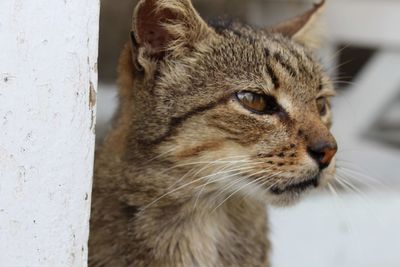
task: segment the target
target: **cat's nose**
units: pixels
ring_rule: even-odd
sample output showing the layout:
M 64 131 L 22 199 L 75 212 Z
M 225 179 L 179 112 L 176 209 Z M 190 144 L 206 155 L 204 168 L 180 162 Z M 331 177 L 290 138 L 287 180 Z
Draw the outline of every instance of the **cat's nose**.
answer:
M 311 157 L 316 161 L 319 166 L 320 170 L 324 169 L 329 166 L 329 165 L 337 151 L 337 143 L 333 141 L 334 142 L 330 142 L 320 141 L 308 146 L 308 152 Z

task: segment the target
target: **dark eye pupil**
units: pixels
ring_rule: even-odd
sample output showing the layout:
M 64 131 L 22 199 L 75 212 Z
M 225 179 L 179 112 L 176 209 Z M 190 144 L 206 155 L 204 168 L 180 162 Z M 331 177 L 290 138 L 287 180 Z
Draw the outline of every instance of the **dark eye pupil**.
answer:
M 265 96 L 267 105 L 266 109 L 272 112 L 278 112 L 280 111 L 280 107 L 277 103 L 274 97 L 269 96 Z
M 275 98 L 275 97 L 267 95 L 262 94 L 258 94 L 250 92 L 245 91 L 243 92 L 236 93 L 236 96 L 239 102 L 247 109 L 253 112 L 261 114 L 266 114 L 271 115 L 280 111 L 280 107 L 277 102 Z

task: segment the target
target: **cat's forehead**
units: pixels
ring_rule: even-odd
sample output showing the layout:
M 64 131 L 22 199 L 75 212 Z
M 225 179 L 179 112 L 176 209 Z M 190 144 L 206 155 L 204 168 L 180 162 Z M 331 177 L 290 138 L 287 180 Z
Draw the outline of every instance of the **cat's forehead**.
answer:
M 255 26 L 249 25 L 237 20 L 223 19 L 218 19 L 210 22 L 211 27 L 215 30 L 216 33 L 224 37 L 227 42 L 232 41 L 236 42 L 240 47 L 240 41 L 244 42 L 257 43 L 266 47 L 272 50 L 277 50 L 281 51 L 288 50 L 296 50 L 306 54 L 310 57 L 312 56 L 312 52 L 304 46 L 296 42 L 291 38 L 280 33 L 275 32 L 267 28 L 260 28 Z M 251 49 L 251 46 L 246 47 Z
M 221 69 L 226 70 L 228 76 L 233 77 L 233 80 L 247 79 L 263 88 L 272 92 L 278 88 L 296 96 L 301 92 L 301 97 L 313 97 L 323 85 L 326 76 L 323 71 L 323 69 L 310 50 L 288 37 L 262 29 L 258 29 L 236 21 L 219 20 L 212 25 L 220 37 L 220 41 L 216 44 L 215 50 L 219 53 L 214 53 L 214 59 L 218 61 Z M 265 84 L 265 80 L 270 81 Z

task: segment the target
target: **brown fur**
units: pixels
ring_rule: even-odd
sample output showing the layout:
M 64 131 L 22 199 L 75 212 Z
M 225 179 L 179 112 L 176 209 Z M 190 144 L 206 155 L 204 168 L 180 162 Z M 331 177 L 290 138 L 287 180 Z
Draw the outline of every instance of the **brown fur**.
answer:
M 331 124 L 330 114 L 319 117 L 315 99 L 321 96 L 330 96 L 333 92 L 328 78 L 309 50 L 292 39 L 288 34 L 272 29 L 267 30 L 251 28 L 238 22 L 219 21 L 212 26 L 207 25 L 198 15 L 188 0 L 142 0 L 135 11 L 132 43 L 124 48 L 120 59 L 119 70 L 120 106 L 112 130 L 96 154 L 90 241 L 90 266 L 182 267 L 269 266 L 268 254 L 270 245 L 267 239 L 267 217 L 265 204 L 286 205 L 298 199 L 302 192 L 276 193 L 280 190 L 305 181 L 318 174 L 323 184 L 333 176 L 334 163 L 322 172 L 308 154 L 308 147 L 318 141 L 335 142 L 327 127 Z M 238 91 L 252 91 L 274 96 L 285 111 L 274 115 L 258 115 L 243 108 L 234 96 Z

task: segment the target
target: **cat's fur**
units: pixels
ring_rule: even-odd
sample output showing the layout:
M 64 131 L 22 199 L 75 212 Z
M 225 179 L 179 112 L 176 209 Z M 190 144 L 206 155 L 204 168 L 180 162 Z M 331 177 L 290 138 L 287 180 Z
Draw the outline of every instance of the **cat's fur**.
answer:
M 331 178 L 334 168 L 334 162 L 321 171 L 307 150 L 311 143 L 321 140 L 335 143 L 328 129 L 332 120 L 329 109 L 322 118 L 317 110 L 316 99 L 322 96 L 331 96 L 332 90 L 329 79 L 308 49 L 303 46 L 305 32 L 322 5 L 318 5 L 302 16 L 270 29 L 258 29 L 236 22 L 221 20 L 210 26 L 203 21 L 193 8 L 189 0 L 141 0 L 135 12 L 132 39 L 122 52 L 119 69 L 120 106 L 111 132 L 97 152 L 96 157 L 92 205 L 91 230 L 89 246 L 90 266 L 180 267 L 269 266 L 268 255 L 270 245 L 267 239 L 267 218 L 265 203 L 287 205 L 298 199 L 302 192 L 272 193 L 271 188 L 283 189 L 318 175 L 322 183 Z M 274 115 L 257 115 L 243 108 L 234 96 L 237 91 L 252 91 L 274 95 L 285 111 Z

